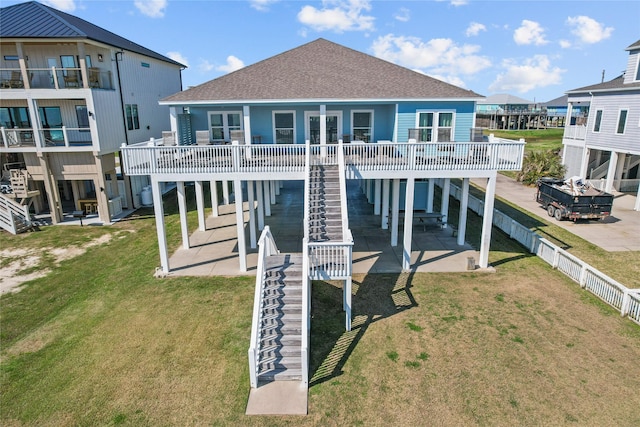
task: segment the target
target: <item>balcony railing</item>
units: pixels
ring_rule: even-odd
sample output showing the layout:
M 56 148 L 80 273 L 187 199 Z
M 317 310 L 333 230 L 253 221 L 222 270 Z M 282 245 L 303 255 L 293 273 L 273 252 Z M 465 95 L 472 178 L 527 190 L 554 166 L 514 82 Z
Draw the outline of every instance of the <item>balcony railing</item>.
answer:
M 0 127 L 0 131 L 3 147 L 8 148 L 37 147 L 41 148 L 62 147 L 85 147 L 93 145 L 90 130 L 89 128 L 69 128 L 64 126 L 60 128 L 51 128 L 38 130 L 19 128 L 8 129 L 4 127 Z M 42 144 L 38 146 L 33 133 L 38 133 Z
M 0 87 L 6 89 L 24 89 L 28 87 L 32 89 L 76 89 L 81 88 L 104 89 L 114 90 L 111 71 L 92 67 L 87 69 L 87 80 L 86 85 L 82 75 L 81 68 L 53 68 L 29 68 L 26 70 L 29 81 L 27 86 L 24 80 L 23 75 L 20 69 L 12 68 L 0 69 Z
M 170 174 L 190 173 L 194 174 L 207 173 L 304 172 L 306 150 L 306 146 L 301 144 L 285 144 L 197 146 L 157 146 L 154 141 L 139 145 L 122 147 L 124 171 L 130 175 Z M 521 170 L 525 141 L 515 141 L 496 138 L 490 138 L 490 142 L 480 143 L 399 143 L 343 144 L 346 168 L 354 167 L 362 171 L 392 171 Z M 319 151 L 321 155 L 334 156 L 340 145 L 327 145 L 325 146 L 312 146 L 310 150 Z
M 563 138 L 568 139 L 581 140 L 585 140 L 586 136 L 586 126 L 582 125 L 570 125 L 565 127 Z

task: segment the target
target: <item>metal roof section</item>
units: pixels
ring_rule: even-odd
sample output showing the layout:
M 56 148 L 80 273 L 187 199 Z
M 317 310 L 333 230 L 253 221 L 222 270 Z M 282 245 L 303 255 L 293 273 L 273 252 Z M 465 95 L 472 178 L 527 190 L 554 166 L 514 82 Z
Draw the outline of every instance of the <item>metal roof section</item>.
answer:
M 546 107 L 564 107 L 568 106 L 568 95 L 564 95 L 557 98 L 551 100 L 547 102 L 541 104 L 541 106 Z
M 478 104 L 503 105 L 530 105 L 534 102 L 508 94 L 495 94 L 493 95 L 487 96 L 484 100 L 478 101 Z
M 253 100 L 257 102 L 271 101 L 279 103 L 286 101 L 334 100 L 414 100 L 419 99 L 476 100 L 482 96 L 470 90 L 464 89 L 321 38 L 173 95 L 162 100 L 162 104 L 213 103 Z
M 629 51 L 633 50 L 640 49 L 640 40 L 637 41 L 629 46 L 625 50 Z
M 33 1 L 0 8 L 0 37 L 4 39 L 14 38 L 23 39 L 44 39 L 51 38 L 86 39 L 98 42 L 153 58 L 185 68 L 185 65 L 135 43 L 75 16 L 60 11 L 37 2 Z
M 625 84 L 624 81 L 624 74 L 623 74 L 609 81 L 597 84 L 587 86 L 571 90 L 566 92 L 568 94 L 573 94 L 593 92 L 625 91 L 626 90 L 636 90 L 640 89 L 640 82 L 629 83 Z

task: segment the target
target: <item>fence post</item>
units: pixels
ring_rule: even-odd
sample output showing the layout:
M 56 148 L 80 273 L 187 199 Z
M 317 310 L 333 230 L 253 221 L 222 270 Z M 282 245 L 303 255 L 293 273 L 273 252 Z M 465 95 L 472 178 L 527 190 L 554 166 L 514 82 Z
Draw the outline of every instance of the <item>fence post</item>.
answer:
M 629 308 L 631 300 L 630 294 L 630 290 L 625 288 L 624 292 L 623 299 L 621 306 L 621 316 L 623 317 L 629 313 Z
M 586 284 L 586 278 L 587 268 L 587 264 L 583 262 L 582 261 L 582 266 L 580 275 L 579 280 L 579 284 L 581 288 L 585 288 Z
M 552 266 L 553 269 L 557 269 L 559 261 L 559 257 L 560 253 L 559 252 L 559 248 L 555 247 L 554 250 L 554 254 Z

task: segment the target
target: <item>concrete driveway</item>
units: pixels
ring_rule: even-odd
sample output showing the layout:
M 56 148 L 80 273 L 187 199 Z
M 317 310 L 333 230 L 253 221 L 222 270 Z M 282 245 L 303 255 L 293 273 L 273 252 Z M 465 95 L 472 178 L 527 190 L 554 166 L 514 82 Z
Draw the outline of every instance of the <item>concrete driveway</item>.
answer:
M 634 211 L 635 196 L 623 193 L 615 193 L 615 197 L 611 216 L 599 221 L 593 221 L 581 220 L 576 222 L 570 221 L 558 221 L 548 217 L 545 209 L 535 201 L 535 188 L 525 186 L 511 178 L 498 174 L 496 189 L 496 195 L 518 206 L 543 219 L 547 220 L 596 245 L 607 251 L 640 251 L 640 211 Z M 486 180 L 472 180 L 472 182 L 482 188 L 486 185 Z

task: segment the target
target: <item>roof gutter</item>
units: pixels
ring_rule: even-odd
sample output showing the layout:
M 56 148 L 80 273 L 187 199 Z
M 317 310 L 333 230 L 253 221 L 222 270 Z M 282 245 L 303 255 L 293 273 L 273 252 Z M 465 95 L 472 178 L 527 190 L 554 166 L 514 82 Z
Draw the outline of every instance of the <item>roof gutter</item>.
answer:
M 458 102 L 462 101 L 475 102 L 484 97 L 474 97 L 472 98 L 419 98 L 373 99 L 279 99 L 246 99 L 228 100 L 182 101 L 160 100 L 158 104 L 163 105 L 183 106 L 206 105 L 210 105 L 255 104 L 289 104 L 293 103 L 306 104 L 314 104 L 359 103 L 394 104 L 400 102 Z

